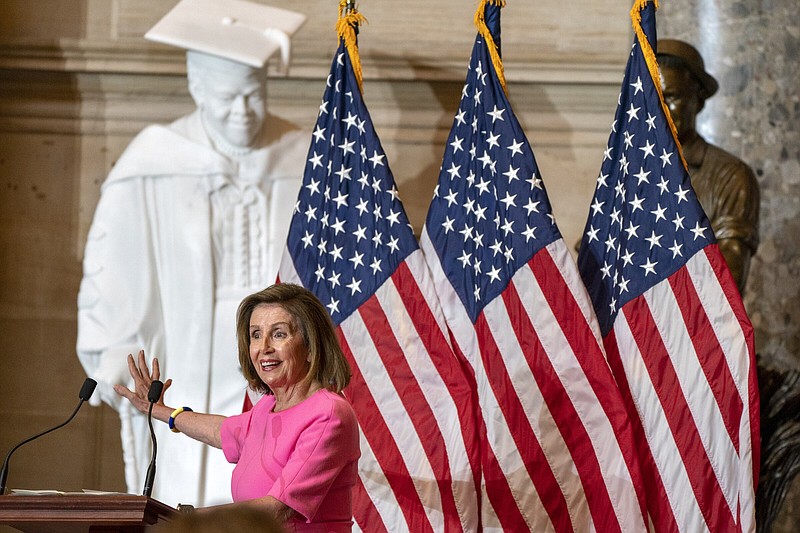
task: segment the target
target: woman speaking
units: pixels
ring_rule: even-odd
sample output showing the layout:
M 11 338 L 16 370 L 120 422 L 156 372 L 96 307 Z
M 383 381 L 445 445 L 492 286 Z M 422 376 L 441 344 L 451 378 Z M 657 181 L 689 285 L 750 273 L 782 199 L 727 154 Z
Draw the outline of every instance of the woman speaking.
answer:
M 152 409 L 153 417 L 168 424 L 172 430 L 222 450 L 229 462 L 235 463 L 231 484 L 234 503 L 218 507 L 255 507 L 267 510 L 285 525 L 288 531 L 351 532 L 352 520 L 351 489 L 356 481 L 359 451 L 359 435 L 355 413 L 341 392 L 350 380 L 350 369 L 338 343 L 332 323 L 324 307 L 309 290 L 294 284 L 277 284 L 244 298 L 236 312 L 239 362 L 250 387 L 266 394 L 249 412 L 229 417 L 195 412 L 189 407 L 167 407 L 162 396 Z M 114 390 L 145 414 L 149 409 L 148 392 L 152 381 L 160 378 L 159 362 L 155 358 L 149 370 L 144 353 L 140 350 L 137 362 L 131 354 L 128 360 L 135 390 L 117 385 Z M 164 393 L 172 381 L 166 380 Z

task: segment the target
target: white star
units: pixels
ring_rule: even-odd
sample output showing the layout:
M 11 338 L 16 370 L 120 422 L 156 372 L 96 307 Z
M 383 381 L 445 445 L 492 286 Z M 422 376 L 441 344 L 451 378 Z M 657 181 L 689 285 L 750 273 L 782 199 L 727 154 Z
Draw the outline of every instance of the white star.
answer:
M 661 247 L 660 240 L 662 237 L 662 235 L 656 235 L 654 230 L 650 237 L 644 239 L 650 243 L 650 249 L 651 249 L 655 246 Z
M 486 167 L 487 166 L 492 164 L 492 160 L 490 155 L 485 151 L 483 156 L 477 159 L 483 163 L 483 167 L 481 167 L 485 169 Z
M 648 125 L 648 131 L 650 131 L 655 128 L 655 123 L 656 117 L 651 115 L 648 112 L 648 118 L 646 121 Z
M 363 227 L 359 224 L 356 231 L 354 233 L 357 239 L 357 243 L 361 241 L 362 239 L 366 239 L 366 228 Z
M 498 140 L 500 136 L 499 134 L 495 135 L 491 134 L 487 137 L 486 141 L 487 143 L 490 148 L 495 147 L 499 147 L 499 145 Z
M 503 174 L 503 175 L 508 177 L 508 179 L 509 183 L 513 181 L 514 180 L 518 180 L 519 179 L 517 175 L 517 174 L 519 170 L 518 168 L 509 167 L 508 171 L 504 173 Z
M 674 193 L 678 198 L 678 203 L 679 205 L 681 201 L 686 201 L 688 202 L 686 195 L 690 192 L 689 189 L 684 190 L 681 185 L 678 190 Z
M 612 267 L 608 262 L 604 262 L 604 266 L 600 269 L 602 273 L 602 279 L 604 279 L 611 276 L 610 271 Z
M 366 199 L 362 198 L 358 205 L 357 204 L 356 209 L 359 211 L 361 215 L 364 215 L 367 211 L 368 213 L 368 203 Z
M 370 269 L 372 267 L 373 275 L 377 273 L 378 272 L 382 272 L 381 266 L 380 265 L 381 261 L 379 258 L 375 257 L 373 261 L 370 265 Z
M 622 254 L 621 258 L 623 261 L 623 267 L 627 265 L 630 265 L 634 263 L 632 263 L 632 259 L 634 255 L 632 251 L 629 248 L 623 256 Z
M 623 278 L 621 278 L 619 284 L 618 284 L 620 291 L 620 293 L 624 292 L 628 292 L 628 290 L 627 286 L 630 280 L 626 280 L 623 276 Z
M 655 270 L 655 266 L 659 263 L 655 262 L 651 263 L 649 258 L 648 258 L 646 263 L 639 266 L 645 270 L 645 276 L 646 276 L 650 273 L 656 274 Z
M 506 219 L 503 224 L 501 228 L 503 231 L 506 237 L 509 233 L 513 233 L 513 221 L 508 219 Z
M 355 141 L 351 141 L 349 142 L 345 139 L 343 143 L 337 147 L 343 150 L 343 156 L 347 154 L 348 152 L 351 153 L 355 154 L 355 152 L 352 147 L 355 143 Z
M 616 239 L 615 239 L 609 234 L 607 239 L 605 243 L 606 247 L 606 252 L 617 249 L 616 248 L 616 242 L 615 244 Z
M 399 249 L 398 241 L 399 239 L 395 237 L 391 237 L 387 245 L 392 253 L 397 252 Z
M 364 266 L 363 259 L 364 254 L 362 253 L 355 252 L 353 256 L 348 260 L 353 264 L 353 268 L 355 269 L 361 266 Z
M 521 148 L 523 145 L 523 143 L 519 142 L 517 142 L 515 138 L 513 144 L 507 147 L 511 151 L 511 155 L 512 159 L 513 157 L 516 153 L 522 154 L 522 152 Z
M 457 136 L 455 136 L 454 141 L 449 144 L 453 147 L 454 154 L 458 152 L 459 150 L 463 151 L 462 145 L 463 141 L 463 139 L 462 139 Z
M 631 104 L 629 110 L 625 113 L 627 113 L 629 118 L 628 119 L 629 122 L 634 119 L 638 119 L 638 112 L 640 108 L 635 108 L 631 102 Z
M 444 199 L 448 201 L 448 207 L 450 207 L 455 203 L 457 202 L 456 198 L 458 193 L 457 191 L 450 191 L 450 195 L 449 193 Z
M 634 88 L 635 92 L 634 91 L 634 96 L 639 93 L 637 92 L 643 91 L 643 90 L 641 78 L 637 76 L 637 81 L 629 85 Z
M 318 218 L 315 216 L 316 208 L 309 205 L 305 213 L 306 217 L 307 217 L 307 221 Z
M 320 140 L 324 140 L 324 136 L 325 128 L 321 128 L 318 124 L 314 132 L 313 131 L 313 135 L 315 138 L 315 142 L 319 142 Z
M 512 207 L 516 207 L 515 201 L 516 195 L 512 195 L 508 192 L 506 192 L 506 196 L 500 201 L 506 205 L 506 209 L 510 209 Z
M 343 119 L 343 123 L 344 121 L 347 125 L 347 127 L 346 132 L 351 127 L 352 127 L 356 126 L 357 119 L 358 117 L 349 112 L 347 118 Z
M 324 278 L 324 268 L 322 265 L 318 265 L 318 267 L 316 271 L 315 270 L 316 280 L 319 281 Z
M 502 114 L 503 114 L 505 110 L 503 109 L 498 109 L 496 105 L 494 105 L 494 107 L 493 111 L 489 112 L 487 112 L 488 115 L 492 117 L 492 123 L 494 124 L 495 121 L 498 120 L 504 121 Z
M 493 266 L 491 270 L 487 273 L 487 275 L 490 279 L 490 283 L 496 281 L 500 281 L 501 278 L 500 275 L 501 270 L 497 267 Z
M 633 175 L 638 179 L 638 181 L 637 185 L 641 185 L 644 181 L 645 182 L 649 184 L 649 180 L 648 177 L 650 173 L 650 171 L 645 172 L 645 171 L 644 167 L 642 167 L 639 173 Z
M 464 119 L 465 115 L 465 111 L 460 109 L 459 110 L 459 111 L 455 118 L 459 125 L 464 125 L 467 123 Z
M 528 198 L 528 202 L 524 207 L 527 211 L 527 215 L 528 213 L 529 217 L 532 212 L 539 212 L 538 209 L 539 201 L 534 202 L 532 198 Z
M 342 251 L 343 247 L 341 246 L 334 245 L 333 249 L 328 253 L 333 257 L 333 262 L 336 263 L 337 261 L 342 259 Z
M 361 291 L 360 287 L 361 281 L 354 278 L 353 278 L 349 284 L 347 286 L 351 291 L 351 296 L 358 292 L 360 293 Z
M 667 153 L 665 149 L 662 149 L 662 156 L 661 154 L 660 158 L 662 161 L 662 168 L 664 168 L 667 164 L 671 165 L 670 157 L 674 154 L 671 152 Z
M 640 199 L 638 198 L 638 194 L 634 194 L 634 199 L 629 202 L 630 203 L 628 204 L 632 206 L 632 210 L 631 213 L 634 213 L 637 209 L 641 210 L 643 209 L 641 205 L 644 201 L 644 198 Z
M 343 163 L 341 167 L 342 168 L 338 171 L 334 173 L 339 176 L 341 180 L 350 180 L 351 178 L 350 176 L 351 168 L 345 168 Z
M 588 232 L 587 230 L 586 237 L 588 238 L 588 242 L 590 243 L 594 240 L 600 241 L 597 236 L 598 231 L 599 233 L 599 228 L 597 229 L 594 228 L 590 226 L 590 228 Z
M 694 235 L 694 240 L 697 240 L 698 237 L 702 237 L 705 238 L 704 232 L 708 229 L 708 228 L 700 226 L 699 221 L 697 221 L 695 227 L 690 229 L 690 230 Z
M 452 180 L 458 178 L 460 178 L 459 170 L 461 165 L 457 166 L 456 167 L 455 163 L 451 162 L 451 168 L 446 171 L 450 174 L 450 179 Z
M 462 264 L 462 268 L 466 268 L 469 264 L 471 259 L 471 254 L 467 253 L 467 251 L 463 249 L 462 255 L 458 259 Z
M 306 230 L 304 237 L 301 239 L 304 244 L 304 249 L 307 248 L 313 244 L 313 235 L 311 234 Z
M 376 150 L 375 152 L 374 150 L 373 156 L 369 159 L 372 163 L 373 164 L 373 168 L 375 168 L 380 165 L 381 166 L 385 166 L 383 162 L 385 155 L 379 155 Z
M 601 202 L 600 203 L 599 198 L 595 198 L 594 202 L 591 207 L 593 211 L 593 215 L 601 214 L 603 213 L 602 208 L 605 202 Z
M 629 234 L 628 235 L 628 239 L 630 239 L 633 237 L 638 237 L 637 231 L 640 226 L 638 225 L 634 226 L 632 221 L 629 221 L 629 227 L 624 231 Z
M 321 161 L 323 157 L 323 154 L 317 154 L 315 151 L 313 156 L 307 160 L 313 164 L 312 169 L 316 168 L 318 166 L 323 166 L 322 162 Z
M 389 222 L 391 228 L 395 223 L 399 223 L 399 217 L 401 213 L 398 211 L 391 210 L 389 214 L 386 218 Z
M 343 227 L 345 223 L 345 220 L 340 220 L 339 221 L 338 216 L 336 220 L 331 226 L 334 230 L 336 235 L 345 231 Z
M 447 234 L 451 231 L 453 231 L 453 225 L 455 220 L 450 218 L 451 217 L 446 217 L 446 219 L 442 224 L 442 226 L 445 230 L 445 234 Z
M 678 216 L 680 215 L 676 213 L 674 220 L 672 221 L 675 226 L 675 230 L 677 231 L 684 228 L 683 223 L 684 217 Z
M 655 157 L 653 151 L 653 147 L 654 149 L 655 145 L 651 143 L 648 139 L 644 147 L 639 147 L 640 150 L 644 152 L 643 159 L 644 161 L 648 156 L 652 156 Z
M 536 228 L 535 227 L 531 227 L 526 225 L 526 229 L 521 233 L 526 237 L 526 241 L 527 243 L 530 239 L 534 239 L 536 238 L 534 234 L 534 232 Z
M 604 161 L 608 159 L 609 161 L 612 157 L 613 146 L 608 146 L 604 152 L 603 162 Z
M 337 208 L 346 207 L 348 206 L 347 202 L 348 194 L 345 194 L 340 191 L 337 194 L 336 198 L 332 200 L 337 204 Z
M 331 314 L 332 315 L 339 312 L 338 306 L 339 304 L 339 300 L 336 300 L 332 298 L 330 302 L 326 307 L 328 307 L 330 315 Z
M 664 214 L 666 210 L 667 209 L 662 207 L 658 203 L 657 206 L 656 210 L 650 212 L 656 216 L 655 222 L 657 222 L 661 219 L 667 220 Z
M 309 190 L 312 197 L 316 193 L 320 193 L 319 188 L 320 180 L 316 180 L 312 178 L 309 184 L 304 187 Z
M 542 189 L 542 180 L 536 176 L 535 172 L 526 182 L 531 184 L 531 190 L 536 189 L 534 188 Z
M 673 246 L 668 249 L 673 252 L 673 259 L 679 256 L 683 257 L 681 251 L 682 245 L 678 244 L 677 240 L 675 240 Z
M 668 187 L 668 183 L 664 177 L 662 177 L 660 182 L 657 185 L 660 190 L 660 194 L 667 193 L 669 192 Z
M 633 147 L 633 139 L 635 135 L 636 134 L 632 134 L 627 131 L 626 130 L 623 134 L 625 138 L 624 139 L 624 143 L 628 149 Z

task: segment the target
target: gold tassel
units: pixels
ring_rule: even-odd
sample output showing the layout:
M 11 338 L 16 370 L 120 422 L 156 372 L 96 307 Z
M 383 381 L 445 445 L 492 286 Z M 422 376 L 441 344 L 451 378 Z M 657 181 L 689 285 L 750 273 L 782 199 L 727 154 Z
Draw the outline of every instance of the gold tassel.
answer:
M 637 36 L 652 80 L 659 96 L 660 102 L 674 139 L 678 148 L 678 152 L 685 168 L 688 169 L 678 137 L 677 131 L 668 108 L 664 99 L 661 84 L 660 73 L 656 57 L 651 44 L 647 39 L 641 25 L 641 13 L 648 1 L 652 1 L 656 9 L 659 7 L 658 0 L 636 0 L 630 14 L 632 21 L 633 28 Z
M 488 48 L 492 61 L 500 83 L 507 97 L 508 94 L 505 81 L 503 64 L 497 49 L 497 47 L 485 22 L 485 5 L 489 2 L 502 8 L 505 7 L 505 0 L 481 0 L 474 18 L 474 22 L 477 29 L 484 39 Z
M 336 30 L 340 39 L 343 39 L 351 61 L 360 92 L 363 94 L 362 75 L 362 70 L 358 51 L 356 35 L 356 28 L 361 24 L 365 24 L 367 21 L 365 17 L 359 13 L 354 6 L 348 13 L 344 14 L 345 9 L 349 0 L 340 0 L 339 9 L 339 18 L 336 25 Z

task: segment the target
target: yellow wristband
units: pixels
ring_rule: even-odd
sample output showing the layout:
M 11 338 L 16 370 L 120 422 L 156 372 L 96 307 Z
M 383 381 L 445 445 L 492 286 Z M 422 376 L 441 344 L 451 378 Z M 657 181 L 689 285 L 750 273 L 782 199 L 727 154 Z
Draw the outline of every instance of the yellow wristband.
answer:
M 180 433 L 180 430 L 175 427 L 175 420 L 180 413 L 187 412 L 194 412 L 191 408 L 185 406 L 175 409 L 169 417 L 168 423 L 170 430 L 175 433 Z

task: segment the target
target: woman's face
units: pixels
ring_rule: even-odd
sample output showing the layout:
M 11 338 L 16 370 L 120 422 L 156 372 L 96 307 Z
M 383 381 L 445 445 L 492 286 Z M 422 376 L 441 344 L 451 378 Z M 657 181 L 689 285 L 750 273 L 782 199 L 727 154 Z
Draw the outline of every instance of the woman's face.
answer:
M 250 318 L 249 334 L 250 346 L 250 358 L 260 378 L 273 392 L 287 389 L 299 383 L 306 375 L 310 366 L 308 353 L 301 331 L 295 324 L 292 315 L 278 304 L 260 304 L 254 309 Z

